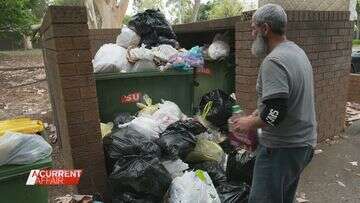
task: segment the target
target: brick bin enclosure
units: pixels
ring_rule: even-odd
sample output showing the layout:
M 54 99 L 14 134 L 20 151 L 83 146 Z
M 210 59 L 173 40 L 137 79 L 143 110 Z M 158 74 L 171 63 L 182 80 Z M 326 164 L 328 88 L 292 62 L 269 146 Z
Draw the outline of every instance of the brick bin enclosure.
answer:
M 89 30 L 86 24 L 86 11 L 78 7 L 50 7 L 43 24 L 42 37 L 44 45 L 44 56 L 48 80 L 51 91 L 52 103 L 57 120 L 57 126 L 60 130 L 60 137 L 69 166 L 84 168 L 92 173 L 91 178 L 86 177 L 78 188 L 82 191 L 89 191 L 96 189 L 103 188 L 105 175 L 103 155 L 99 130 L 99 122 L 95 84 L 90 61 L 102 44 L 115 42 L 119 29 Z M 314 71 L 316 110 L 317 114 L 319 142 L 337 135 L 344 129 L 345 109 L 350 68 L 352 30 L 353 24 L 349 20 L 349 12 L 335 11 L 287 11 L 288 17 L 288 38 L 302 47 L 310 58 Z M 256 101 L 255 87 L 258 70 L 261 60 L 252 56 L 250 50 L 252 42 L 250 28 L 251 11 L 243 16 L 174 26 L 180 44 L 187 48 L 205 43 L 211 43 L 214 33 L 228 31 L 236 63 L 236 94 L 241 105 L 249 112 L 255 109 Z
M 82 169 L 83 171 L 79 185 L 73 188 L 73 191 L 82 194 L 93 194 L 98 192 L 106 197 L 105 190 L 106 175 L 100 129 L 97 98 L 95 82 L 91 61 L 91 57 L 89 37 L 89 30 L 87 24 L 86 10 L 81 7 L 58 7 L 50 6 L 45 16 L 41 29 L 41 35 L 45 68 L 50 91 L 50 96 L 56 125 L 59 136 L 61 153 L 65 163 L 63 169 Z

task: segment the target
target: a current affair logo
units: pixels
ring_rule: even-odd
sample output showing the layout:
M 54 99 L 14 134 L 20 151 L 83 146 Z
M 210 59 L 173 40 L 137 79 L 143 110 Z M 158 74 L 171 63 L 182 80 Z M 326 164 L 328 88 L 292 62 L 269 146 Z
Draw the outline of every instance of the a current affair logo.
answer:
M 82 174 L 82 170 L 31 170 L 27 180 L 26 185 L 75 185 L 79 184 L 81 175 Z

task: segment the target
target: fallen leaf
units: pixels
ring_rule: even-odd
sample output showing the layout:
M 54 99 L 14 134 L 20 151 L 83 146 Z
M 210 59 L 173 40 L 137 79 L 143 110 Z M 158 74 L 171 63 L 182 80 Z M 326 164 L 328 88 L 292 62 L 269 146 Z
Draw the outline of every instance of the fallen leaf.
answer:
M 309 202 L 309 200 L 301 198 L 296 198 L 297 202 L 300 203 Z
M 314 153 L 316 154 L 319 154 L 323 152 L 323 150 L 319 149 L 317 151 L 316 149 Z
M 337 181 L 338 184 L 343 187 L 346 187 L 346 185 L 340 181 Z
M 354 162 L 349 162 L 350 164 L 354 166 L 358 166 L 358 162 L 356 161 L 352 161 Z

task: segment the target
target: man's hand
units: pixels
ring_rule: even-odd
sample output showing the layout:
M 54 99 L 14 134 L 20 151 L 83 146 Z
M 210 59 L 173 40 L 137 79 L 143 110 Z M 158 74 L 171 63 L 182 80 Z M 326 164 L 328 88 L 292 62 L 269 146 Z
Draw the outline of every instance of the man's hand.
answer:
M 246 132 L 251 130 L 255 130 L 258 128 L 262 128 L 266 126 L 267 125 L 263 122 L 259 116 L 255 116 L 251 115 L 249 116 L 231 119 L 231 121 L 233 124 L 233 129 L 238 132 Z
M 256 129 L 254 127 L 254 116 L 248 116 L 244 117 L 236 118 L 232 120 L 233 124 L 233 129 L 238 132 L 245 132 Z

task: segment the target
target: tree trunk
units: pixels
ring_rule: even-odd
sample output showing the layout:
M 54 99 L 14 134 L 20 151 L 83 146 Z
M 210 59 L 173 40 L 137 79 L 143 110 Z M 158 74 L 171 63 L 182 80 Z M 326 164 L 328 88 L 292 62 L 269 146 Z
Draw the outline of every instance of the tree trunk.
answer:
M 200 0 L 195 0 L 194 9 L 194 10 L 192 18 L 192 22 L 196 22 L 197 20 L 198 14 L 200 7 Z
M 22 34 L 24 47 L 25 50 L 29 50 L 33 49 L 32 43 L 31 41 L 31 37 L 24 34 Z
M 98 29 L 98 26 L 97 19 L 95 11 L 94 4 L 93 0 L 85 0 L 84 2 L 84 6 L 86 7 L 88 19 L 88 23 L 89 29 Z
M 356 30 L 356 39 L 359 39 L 360 33 L 360 27 L 359 29 L 360 21 L 360 17 L 358 13 L 356 24 L 357 29 Z
M 100 14 L 102 22 L 101 28 L 103 29 L 110 28 L 119 28 L 122 26 L 122 22 L 126 12 L 128 5 L 129 0 L 121 0 L 120 2 L 116 0 L 94 0 Z

